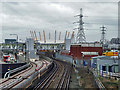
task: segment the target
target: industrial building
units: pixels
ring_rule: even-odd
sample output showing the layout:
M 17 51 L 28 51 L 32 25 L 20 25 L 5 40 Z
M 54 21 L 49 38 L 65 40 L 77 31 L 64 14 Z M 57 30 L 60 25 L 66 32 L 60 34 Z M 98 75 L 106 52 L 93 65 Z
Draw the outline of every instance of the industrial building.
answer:
M 111 73 L 109 72 L 114 73 L 118 73 L 119 72 L 118 67 L 119 67 L 118 62 L 119 60 L 117 56 L 99 56 L 95 57 L 92 57 L 91 60 L 91 67 L 97 70 L 98 71 L 102 72 L 106 72 Z
M 100 43 L 83 43 L 81 44 L 71 44 L 70 47 L 70 51 L 68 50 L 61 50 L 59 54 L 62 55 L 66 55 L 66 57 L 69 56 L 67 57 L 71 56 L 72 56 L 72 57 L 75 62 L 80 64 L 82 60 L 84 60 L 86 64 L 90 64 L 90 61 L 91 57 L 100 56 L 102 55 L 102 47 Z
M 102 48 L 101 44 L 97 43 L 84 43 L 80 44 L 72 44 L 70 50 L 70 55 L 72 55 L 74 60 L 85 60 L 85 62 L 90 63 L 90 61 L 91 57 L 100 56 L 102 55 Z
M 5 39 L 5 44 L 15 44 L 16 43 L 16 39 Z

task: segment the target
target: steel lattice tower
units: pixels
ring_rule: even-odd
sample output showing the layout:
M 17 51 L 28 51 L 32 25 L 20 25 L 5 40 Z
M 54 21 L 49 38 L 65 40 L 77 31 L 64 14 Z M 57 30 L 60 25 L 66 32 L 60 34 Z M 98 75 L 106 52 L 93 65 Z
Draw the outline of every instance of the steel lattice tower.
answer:
M 105 32 L 107 31 L 104 29 L 108 29 L 103 25 L 103 26 L 99 28 L 102 28 L 101 32 L 102 31 L 101 37 L 101 41 L 100 39 L 101 44 L 105 44 L 106 42 L 105 34 L 107 34 Z
M 78 31 L 76 39 L 76 42 L 79 43 L 86 42 L 86 39 L 83 26 L 84 23 L 83 20 L 82 7 L 80 10 L 80 14 L 74 17 L 79 17 L 79 21 L 77 22 L 73 22 L 75 23 L 79 23 L 79 27 L 78 28 L 77 27 Z

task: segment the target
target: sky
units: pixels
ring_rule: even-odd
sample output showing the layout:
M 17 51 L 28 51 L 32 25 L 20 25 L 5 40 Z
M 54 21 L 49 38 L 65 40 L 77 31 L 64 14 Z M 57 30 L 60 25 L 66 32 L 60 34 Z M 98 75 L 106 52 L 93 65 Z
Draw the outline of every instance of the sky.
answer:
M 104 25 L 107 29 L 106 30 L 106 39 L 109 40 L 112 38 L 114 38 L 118 37 L 118 0 L 101 0 L 100 2 L 97 0 L 92 0 L 92 2 L 89 0 L 74 0 L 76 1 L 70 0 L 57 0 L 59 1 L 51 0 L 52 1 L 45 0 L 44 2 L 42 1 L 32 0 L 26 1 L 20 0 L 22 1 L 10 0 L 2 0 L 0 4 L 0 37 L 0 42 L 4 41 L 4 39 L 11 38 L 16 38 L 16 36 L 10 36 L 10 34 L 18 34 L 19 39 L 23 40 L 23 41 L 27 38 L 25 37 L 30 37 L 30 31 L 36 31 L 38 40 L 40 39 L 39 36 L 39 32 L 41 32 L 42 38 L 42 40 L 44 40 L 43 35 L 43 29 L 45 32 L 46 40 L 49 41 L 49 33 L 49 31 L 51 35 L 51 39 L 50 41 L 54 41 L 55 35 L 55 29 L 57 33 L 57 41 L 59 37 L 59 32 L 61 32 L 61 41 L 64 41 L 65 34 L 66 30 L 68 32 L 70 32 L 70 36 L 72 35 L 73 29 L 78 27 L 78 24 L 73 24 L 73 22 L 75 22 L 79 20 L 79 18 L 74 16 L 79 14 L 80 12 L 80 8 L 82 8 L 84 17 L 83 18 L 84 26 L 84 30 L 86 38 L 87 41 L 91 42 L 96 41 L 100 41 L 101 37 L 101 29 L 100 27 Z M 79 30 L 75 30 L 75 37 L 78 31 Z

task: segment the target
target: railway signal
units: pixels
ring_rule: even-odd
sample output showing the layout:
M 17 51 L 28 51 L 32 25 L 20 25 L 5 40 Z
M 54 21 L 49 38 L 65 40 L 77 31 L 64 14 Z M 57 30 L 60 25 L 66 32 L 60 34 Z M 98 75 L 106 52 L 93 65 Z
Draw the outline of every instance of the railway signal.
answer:
M 8 66 L 8 70 L 10 71 L 10 66 Z

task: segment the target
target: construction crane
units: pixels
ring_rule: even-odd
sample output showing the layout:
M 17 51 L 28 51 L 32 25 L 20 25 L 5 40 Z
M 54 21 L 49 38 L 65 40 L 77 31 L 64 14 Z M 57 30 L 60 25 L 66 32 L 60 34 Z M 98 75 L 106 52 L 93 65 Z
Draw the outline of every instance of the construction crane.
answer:
M 67 32 L 66 30 L 64 42 L 64 44 L 66 39 L 67 33 Z
M 41 33 L 39 32 L 40 42 L 41 40 Z
M 59 41 L 61 38 L 61 31 L 59 34 Z
M 55 44 L 56 42 L 56 29 L 55 31 Z
M 37 38 L 35 30 L 34 32 L 36 40 L 37 42 Z
M 44 39 L 44 43 L 46 43 L 45 32 L 43 29 Z

